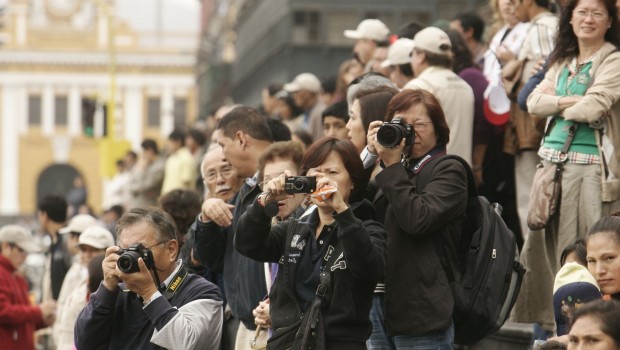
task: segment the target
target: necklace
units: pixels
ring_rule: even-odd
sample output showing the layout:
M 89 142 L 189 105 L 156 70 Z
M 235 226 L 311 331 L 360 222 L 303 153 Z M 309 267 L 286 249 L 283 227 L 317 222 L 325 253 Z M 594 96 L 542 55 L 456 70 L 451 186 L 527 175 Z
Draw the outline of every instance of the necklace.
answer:
M 585 65 L 591 61 L 598 52 L 600 48 L 596 50 L 581 63 L 578 63 L 578 57 L 575 57 L 575 63 L 574 74 L 578 74 Z

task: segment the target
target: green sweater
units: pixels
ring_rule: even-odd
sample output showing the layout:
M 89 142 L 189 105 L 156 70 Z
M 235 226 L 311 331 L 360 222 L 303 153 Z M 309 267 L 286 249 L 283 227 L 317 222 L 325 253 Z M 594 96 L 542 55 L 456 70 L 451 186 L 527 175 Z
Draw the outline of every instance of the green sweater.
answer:
M 568 79 L 570 72 L 568 66 L 564 67 L 558 78 L 556 89 L 557 96 L 569 96 L 574 95 L 583 96 L 590 84 L 591 78 L 590 71 L 592 67 L 592 60 L 581 67 L 575 77 L 569 81 Z M 573 152 L 594 155 L 598 155 L 598 150 L 594 133 L 594 129 L 590 128 L 587 123 L 576 123 L 577 127 L 577 131 L 568 152 Z M 554 116 L 555 120 L 555 124 L 548 135 L 544 139 L 543 147 L 561 151 L 568 134 L 568 127 L 573 123 L 560 116 Z

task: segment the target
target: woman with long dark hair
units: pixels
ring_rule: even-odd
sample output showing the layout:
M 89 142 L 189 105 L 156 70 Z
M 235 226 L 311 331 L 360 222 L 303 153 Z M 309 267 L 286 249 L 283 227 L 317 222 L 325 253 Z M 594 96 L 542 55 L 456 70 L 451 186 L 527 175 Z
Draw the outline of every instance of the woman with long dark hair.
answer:
M 533 300 L 541 300 L 552 293 L 553 274 L 558 273 L 561 250 L 579 238 L 583 238 L 591 227 L 604 215 L 617 210 L 620 203 L 620 163 L 617 155 L 620 150 L 620 80 L 619 28 L 615 0 L 569 0 L 563 9 L 555 48 L 549 58 L 549 69 L 544 79 L 528 98 L 528 109 L 531 114 L 547 118 L 547 125 L 544 137 L 538 153 L 544 167 L 555 167 L 559 163 L 563 163 L 560 206 L 556 215 L 551 218 L 544 231 L 529 235 L 523 250 L 522 260 L 528 272 L 525 277 L 523 296 L 527 296 L 539 315 L 551 313 L 551 303 L 534 304 Z

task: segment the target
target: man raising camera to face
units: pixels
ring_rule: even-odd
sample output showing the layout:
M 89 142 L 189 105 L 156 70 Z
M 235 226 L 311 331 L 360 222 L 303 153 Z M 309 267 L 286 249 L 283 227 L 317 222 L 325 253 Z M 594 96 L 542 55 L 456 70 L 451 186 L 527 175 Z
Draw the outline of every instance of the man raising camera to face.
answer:
M 216 286 L 199 276 L 188 273 L 178 256 L 178 245 L 174 220 L 159 208 L 134 208 L 121 217 L 117 225 L 118 246 L 108 248 L 102 264 L 104 279 L 78 318 L 75 329 L 75 346 L 80 349 L 215 349 L 219 347 L 222 323 L 222 301 L 220 291 Z

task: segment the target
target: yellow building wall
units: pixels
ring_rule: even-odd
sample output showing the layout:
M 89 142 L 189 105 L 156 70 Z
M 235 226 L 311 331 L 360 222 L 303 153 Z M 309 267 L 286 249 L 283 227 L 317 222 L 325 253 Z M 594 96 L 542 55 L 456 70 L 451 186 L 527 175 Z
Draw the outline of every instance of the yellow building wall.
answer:
M 34 213 L 36 209 L 37 187 L 37 182 L 42 172 L 50 166 L 55 164 L 53 156 L 53 147 L 51 138 L 34 134 L 20 137 L 19 160 L 19 203 L 21 214 Z M 101 212 L 102 192 L 102 182 L 99 159 L 100 158 L 96 139 L 78 137 L 71 140 L 68 165 L 73 166 L 84 178 L 88 193 L 88 203 L 97 214 Z

